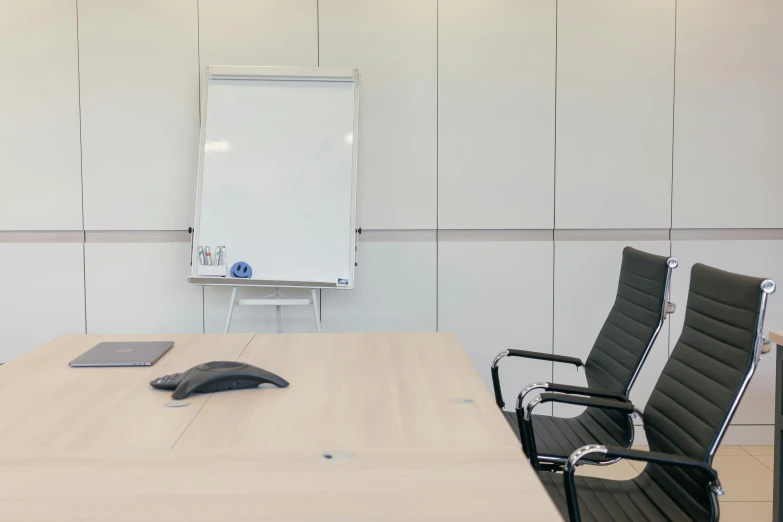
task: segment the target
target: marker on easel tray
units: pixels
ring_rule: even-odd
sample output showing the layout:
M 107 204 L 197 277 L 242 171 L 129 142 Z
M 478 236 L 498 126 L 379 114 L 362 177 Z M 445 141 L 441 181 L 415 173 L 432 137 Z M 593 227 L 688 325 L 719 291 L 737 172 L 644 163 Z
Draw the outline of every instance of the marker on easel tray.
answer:
M 217 246 L 216 248 L 215 263 L 216 266 L 220 266 L 222 263 L 222 251 L 221 246 Z
M 212 262 L 210 250 L 208 246 L 204 248 L 206 261 L 206 265 L 211 266 L 212 264 Z
M 226 248 L 227 247 L 223 246 L 221 248 L 221 265 L 225 266 L 226 264 Z
M 206 261 L 204 252 L 204 248 L 201 246 L 198 247 L 198 252 L 199 264 L 201 265 L 205 265 Z

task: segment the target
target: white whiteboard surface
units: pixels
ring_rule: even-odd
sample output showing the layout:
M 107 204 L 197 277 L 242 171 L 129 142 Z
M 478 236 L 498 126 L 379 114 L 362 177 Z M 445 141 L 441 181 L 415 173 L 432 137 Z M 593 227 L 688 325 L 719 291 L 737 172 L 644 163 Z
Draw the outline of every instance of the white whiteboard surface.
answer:
M 354 283 L 356 164 L 358 113 L 358 71 L 350 69 L 209 66 L 207 71 L 203 104 L 200 168 L 190 282 L 206 284 L 331 287 L 352 288 Z M 252 279 L 198 277 L 198 245 L 209 246 L 214 256 L 217 245 L 226 247 L 228 266 L 243 260 L 253 268 Z

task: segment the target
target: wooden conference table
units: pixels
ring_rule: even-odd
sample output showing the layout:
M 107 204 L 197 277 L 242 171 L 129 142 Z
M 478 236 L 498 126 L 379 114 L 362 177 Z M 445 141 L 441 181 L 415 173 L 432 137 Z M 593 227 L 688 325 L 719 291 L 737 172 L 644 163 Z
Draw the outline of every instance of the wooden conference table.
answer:
M 242 521 L 275 520 L 563 520 L 519 450 L 518 443 L 453 334 L 378 334 L 103 336 L 62 336 L 0 367 L 0 519 L 17 521 L 48 520 L 113 521 L 136 520 Z M 171 407 L 169 393 L 151 389 L 147 382 L 157 376 L 178 372 L 211 360 L 241 360 L 279 374 L 292 383 L 287 389 L 265 388 L 190 396 L 185 407 Z M 102 340 L 175 340 L 175 346 L 152 367 L 112 368 L 69 368 L 67 362 Z

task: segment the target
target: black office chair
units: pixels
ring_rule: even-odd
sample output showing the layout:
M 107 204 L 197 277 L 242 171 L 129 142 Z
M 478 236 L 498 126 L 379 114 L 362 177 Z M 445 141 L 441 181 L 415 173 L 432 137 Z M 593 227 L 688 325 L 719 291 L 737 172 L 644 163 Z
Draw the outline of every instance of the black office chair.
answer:
M 774 281 L 742 276 L 698 264 L 692 268 L 688 301 L 682 333 L 649 399 L 642 418 L 651 452 L 639 451 L 611 445 L 588 445 L 578 449 L 569 458 L 563 474 L 540 471 L 539 475 L 549 493 L 563 514 L 569 516 L 571 521 L 676 520 L 716 521 L 720 517 L 716 495 L 723 495 L 716 471 L 711 466 L 712 460 L 760 358 L 764 341 L 762 331 L 767 298 L 775 289 Z M 647 462 L 645 470 L 633 480 L 619 481 L 574 476 L 575 467 L 586 462 L 585 458 L 594 455 L 607 459 L 624 458 Z M 610 409 L 628 416 L 636 409 L 626 401 L 605 400 L 554 393 L 543 393 L 530 402 L 536 404 L 553 401 L 579 404 Z
M 536 382 L 523 389 L 517 397 L 516 412 L 503 412 L 507 420 L 521 442 L 527 457 L 536 468 L 543 466 L 561 468 L 574 450 L 584 445 L 601 442 L 630 447 L 633 441 L 633 423 L 619 412 L 588 408 L 577 417 L 563 418 L 535 415 L 535 433 L 520 433 L 519 427 L 522 423 L 523 399 L 535 389 L 619 400 L 626 400 L 633 384 L 668 314 L 674 311 L 674 305 L 668 301 L 671 272 L 677 265 L 676 259 L 658 256 L 627 247 L 623 251 L 623 256 L 616 299 L 585 363 L 573 357 L 519 350 L 505 350 L 494 359 L 491 370 L 496 403 L 502 410 L 504 406 L 498 374 L 498 362 L 505 357 L 519 357 L 544 360 L 584 367 L 588 387 L 581 387 L 545 382 Z

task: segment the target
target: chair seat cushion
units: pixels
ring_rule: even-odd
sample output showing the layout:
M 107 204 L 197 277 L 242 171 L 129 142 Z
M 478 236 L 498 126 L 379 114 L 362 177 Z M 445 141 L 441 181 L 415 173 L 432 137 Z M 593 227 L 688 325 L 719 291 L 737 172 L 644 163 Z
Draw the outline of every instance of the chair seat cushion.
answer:
M 579 500 L 580 514 L 583 522 L 656 521 L 685 521 L 694 520 L 643 471 L 642 474 L 632 480 L 618 481 L 577 476 L 575 480 Z M 540 471 L 539 476 L 548 493 L 566 520 L 568 520 L 568 510 L 562 473 Z M 698 520 L 709 520 L 709 516 L 705 512 L 705 517 Z
M 547 455 L 566 458 L 575 450 L 587 444 L 596 444 L 626 446 L 630 435 L 627 430 L 624 417 L 612 412 L 608 414 L 604 411 L 593 408 L 588 408 L 578 416 L 565 418 L 534 414 L 532 422 L 536 443 L 536 451 L 538 455 Z M 504 412 L 504 416 L 519 440 L 521 440 L 515 412 Z

